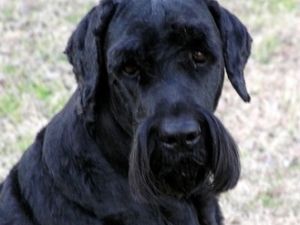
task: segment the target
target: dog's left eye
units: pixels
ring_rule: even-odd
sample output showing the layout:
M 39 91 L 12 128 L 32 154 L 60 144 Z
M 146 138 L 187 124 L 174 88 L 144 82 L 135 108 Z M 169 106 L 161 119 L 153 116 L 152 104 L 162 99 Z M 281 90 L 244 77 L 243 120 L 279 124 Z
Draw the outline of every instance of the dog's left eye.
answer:
M 139 70 L 138 66 L 136 64 L 132 63 L 127 63 L 125 64 L 124 64 L 122 69 L 123 71 L 127 76 L 134 77 L 136 76 Z

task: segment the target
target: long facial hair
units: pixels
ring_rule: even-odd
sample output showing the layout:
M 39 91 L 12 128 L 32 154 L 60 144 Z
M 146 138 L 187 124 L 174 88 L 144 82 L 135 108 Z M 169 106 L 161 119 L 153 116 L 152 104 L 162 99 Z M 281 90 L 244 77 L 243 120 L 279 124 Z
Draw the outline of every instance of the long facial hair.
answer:
M 180 178 L 171 184 L 169 183 L 167 188 L 163 188 L 163 182 L 155 171 L 156 165 L 154 169 L 151 160 L 157 149 L 156 135 L 155 131 L 159 120 L 154 116 L 140 124 L 136 132 L 129 160 L 129 183 L 132 194 L 138 201 L 151 203 L 155 204 L 159 203 L 161 198 L 169 194 L 168 191 L 169 188 L 179 191 L 186 197 L 198 192 L 209 191 L 217 194 L 228 190 L 234 187 L 238 181 L 240 173 L 240 166 L 238 149 L 233 139 L 229 133 L 219 120 L 211 113 L 201 108 L 197 110 L 197 114 L 208 128 L 206 132 L 205 137 L 207 144 L 205 148 L 205 161 L 203 161 L 203 152 L 200 154 L 197 149 L 194 154 L 184 158 L 183 163 L 187 171 L 191 171 L 189 175 L 195 180 L 190 180 L 187 185 L 196 186 L 187 190 L 187 187 L 181 188 L 182 183 Z M 174 167 L 176 167 L 176 155 L 172 159 L 174 162 Z M 165 162 L 162 160 L 155 163 L 157 164 Z M 174 177 L 181 177 L 179 175 Z

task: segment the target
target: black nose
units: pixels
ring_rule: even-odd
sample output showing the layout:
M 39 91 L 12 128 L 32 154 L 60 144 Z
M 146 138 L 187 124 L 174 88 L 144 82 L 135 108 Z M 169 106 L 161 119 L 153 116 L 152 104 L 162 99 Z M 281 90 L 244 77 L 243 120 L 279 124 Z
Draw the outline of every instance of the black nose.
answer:
M 183 116 L 184 117 L 166 118 L 163 120 L 159 129 L 160 129 L 160 141 L 164 147 L 166 147 L 170 149 L 173 149 L 179 147 L 192 147 L 198 143 L 200 139 L 200 135 L 201 131 L 200 126 L 198 122 L 192 118 L 187 117 Z

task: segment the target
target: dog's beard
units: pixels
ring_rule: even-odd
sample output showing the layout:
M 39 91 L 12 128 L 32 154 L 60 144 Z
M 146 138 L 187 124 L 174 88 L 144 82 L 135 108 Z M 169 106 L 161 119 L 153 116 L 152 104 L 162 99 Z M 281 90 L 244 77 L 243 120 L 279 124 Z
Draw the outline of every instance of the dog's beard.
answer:
M 179 198 L 183 198 L 189 196 L 195 189 L 201 183 L 205 181 L 208 176 L 209 171 L 207 165 L 206 154 L 200 154 L 206 152 L 202 149 L 195 149 L 195 151 L 191 153 L 175 152 L 173 154 L 166 149 L 162 148 L 156 148 L 151 155 L 150 162 L 151 170 L 155 179 L 155 184 L 160 192 L 171 196 L 175 196 Z
M 158 119 L 154 117 L 147 120 L 138 127 L 132 149 L 129 162 L 129 184 L 134 197 L 141 201 L 156 203 L 160 201 L 160 197 L 166 195 L 181 198 L 187 198 L 193 194 L 198 194 L 195 192 L 210 191 L 217 193 L 222 192 L 234 187 L 238 180 L 240 172 L 240 167 L 238 154 L 238 150 L 233 139 L 217 118 L 205 110 L 201 110 L 198 115 L 205 123 L 207 127 L 206 144 L 196 147 L 192 152 L 182 151 L 176 153 L 170 154 L 159 146 L 157 142 L 157 135 L 155 131 Z

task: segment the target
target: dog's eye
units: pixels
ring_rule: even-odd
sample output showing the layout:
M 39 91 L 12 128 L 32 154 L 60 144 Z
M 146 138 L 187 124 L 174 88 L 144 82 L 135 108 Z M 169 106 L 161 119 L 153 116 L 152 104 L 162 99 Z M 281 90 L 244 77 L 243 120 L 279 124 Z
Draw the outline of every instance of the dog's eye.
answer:
M 202 64 L 206 63 L 207 59 L 206 55 L 200 51 L 198 49 L 197 51 L 193 51 L 191 54 L 191 56 L 194 62 L 198 64 Z
M 125 74 L 131 77 L 137 76 L 135 75 L 138 73 L 139 69 L 137 65 L 133 63 L 127 63 L 123 65 L 123 69 L 122 69 Z

